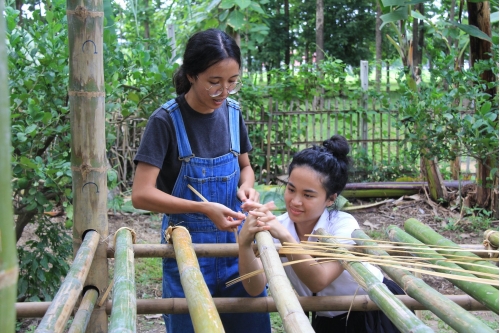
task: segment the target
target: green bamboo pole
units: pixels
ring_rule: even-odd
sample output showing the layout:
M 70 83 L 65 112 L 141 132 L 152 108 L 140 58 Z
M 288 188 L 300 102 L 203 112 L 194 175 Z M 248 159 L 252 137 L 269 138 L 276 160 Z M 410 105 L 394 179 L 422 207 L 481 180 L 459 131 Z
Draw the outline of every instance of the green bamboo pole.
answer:
M 397 298 L 389 291 L 383 282 L 379 281 L 361 262 L 351 262 L 344 260 L 339 260 L 342 265 L 368 294 L 370 298 L 374 301 L 400 331 L 413 333 L 424 332 L 433 332 L 433 330 L 427 326 L 420 320 Z M 322 242 L 333 244 L 340 244 L 332 238 L 321 238 Z M 321 228 L 317 230 L 318 235 L 329 236 L 329 234 Z
M 11 180 L 11 163 L 10 120 L 8 78 L 7 53 L 5 40 L 6 38 L 4 8 L 4 0 L 0 0 L 0 301 L 0 332 L 10 333 L 15 331 L 15 310 L 14 305 L 16 301 L 17 291 L 18 267 L 17 259 L 16 242 L 14 231 Z
M 274 242 L 271 234 L 267 231 L 261 231 L 256 234 L 255 238 L 258 245 L 259 252 L 266 276 L 271 294 L 274 300 L 283 323 L 286 332 L 289 333 L 298 332 L 296 333 L 307 332 L 315 333 L 301 306 L 289 281 L 278 253 L 276 252 Z
M 359 295 L 351 296 L 301 296 L 297 297 L 304 311 L 346 311 L 350 309 L 353 311 L 368 311 L 379 310 L 379 306 L 370 299 L 368 295 Z M 227 298 L 217 298 L 213 299 L 219 313 L 243 313 L 252 312 L 261 313 L 278 312 L 277 307 L 272 297 L 257 297 L 253 298 L 243 297 L 229 297 Z M 189 313 L 186 298 L 170 298 L 166 299 L 137 299 L 137 314 L 178 314 Z M 16 310 L 17 318 L 42 318 L 51 303 L 52 302 L 20 302 L 16 304 Z M 443 295 L 444 297 L 465 309 L 469 311 L 484 311 L 488 309 L 485 306 L 469 296 L 464 294 L 462 295 Z M 411 297 L 406 295 L 395 295 L 405 306 L 412 310 L 428 310 L 425 306 Z M 108 301 L 104 306 L 107 314 L 111 314 L 112 306 L 112 301 Z
M 68 320 L 73 310 L 78 298 L 82 291 L 84 282 L 87 276 L 98 245 L 100 237 L 98 233 L 94 231 L 88 231 L 76 255 L 69 272 L 55 296 L 50 306 L 35 332 L 36 333 L 58 333 L 63 331 Z
M 491 310 L 498 314 L 499 306 L 499 291 L 495 288 L 489 285 L 472 282 L 451 279 L 447 279 L 453 284 L 458 287 Z M 415 251 L 414 255 L 417 256 L 436 259 L 427 260 L 436 265 L 442 266 L 444 269 L 436 269 L 437 271 L 445 273 L 471 277 L 475 277 L 474 275 L 464 272 L 463 273 L 446 269 L 449 268 L 460 269 L 460 266 L 449 262 L 443 261 L 444 257 L 426 247 L 422 247 L 422 250 L 413 250 Z M 390 239 L 394 241 L 424 245 L 426 245 L 394 225 L 392 225 L 387 228 L 387 233 Z
M 135 282 L 134 255 L 132 245 L 132 233 L 126 228 L 121 228 L 116 233 L 116 253 L 114 274 L 113 297 L 113 306 L 110 320 L 109 329 L 109 333 L 134 333 L 136 330 L 136 295 Z
M 70 329 L 69 327 L 68 333 L 84 333 L 86 330 L 92 312 L 98 297 L 98 292 L 94 289 L 87 290 L 75 315 L 72 323 Z
M 96 230 L 102 239 L 108 239 L 107 190 L 107 164 L 105 130 L 106 123 L 105 114 L 105 91 L 103 49 L 104 21 L 104 11 L 103 0 L 66 0 L 66 9 L 68 28 L 69 67 L 68 92 L 70 111 L 72 188 L 73 202 L 73 251 L 75 255 L 81 245 L 82 235 L 88 230 Z M 104 294 L 108 284 L 107 242 L 100 242 L 97 248 L 91 269 L 84 284 L 97 289 L 100 295 Z M 105 333 L 108 329 L 108 317 L 102 307 L 94 307 L 87 331 Z
M 458 332 L 461 333 L 493 333 L 494 331 L 476 317 L 450 300 L 434 289 L 426 284 L 422 279 L 416 277 L 405 269 L 379 265 L 398 285 L 403 286 L 407 294 L 418 301 Z M 377 243 L 372 241 L 362 230 L 358 229 L 353 232 L 351 236 L 359 239 L 355 242 L 361 245 L 373 246 L 373 248 L 364 248 L 366 253 L 380 257 L 390 257 L 389 253 L 377 248 Z
M 492 245 L 498 249 L 499 239 L 499 232 L 494 230 L 489 229 L 484 232 L 484 237 L 486 241 L 489 241 Z
M 182 287 L 186 297 L 190 315 L 195 332 L 200 333 L 224 332 L 224 328 L 208 288 L 205 282 L 193 249 L 190 235 L 186 228 L 182 227 L 177 227 L 173 229 L 171 234 L 180 275 Z M 251 323 L 241 323 L 244 325 Z
M 442 236 L 428 226 L 413 218 L 407 219 L 404 224 L 404 228 L 406 232 L 422 242 L 431 245 L 453 247 L 458 249 L 461 247 L 452 241 Z M 470 271 L 474 275 L 474 271 L 499 275 L 499 268 L 490 262 L 483 260 L 471 252 L 467 251 L 455 251 L 451 249 L 449 250 L 438 250 L 437 252 L 445 257 L 454 258 L 449 255 L 468 257 L 477 260 L 458 263 L 459 266 Z M 479 264 L 483 266 L 475 266 L 470 264 Z M 480 274 L 478 277 L 482 277 Z

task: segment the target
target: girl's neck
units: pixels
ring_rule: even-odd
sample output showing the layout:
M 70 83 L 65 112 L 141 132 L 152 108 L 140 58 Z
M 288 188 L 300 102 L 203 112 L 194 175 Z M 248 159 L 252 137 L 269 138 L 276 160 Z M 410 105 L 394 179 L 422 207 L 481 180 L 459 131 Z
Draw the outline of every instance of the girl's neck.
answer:
M 312 224 L 302 225 L 304 224 L 298 224 L 294 223 L 295 229 L 296 232 L 299 238 L 299 241 L 307 241 L 309 237 L 310 236 L 305 236 L 312 233 L 317 222 L 317 219 L 316 222 Z

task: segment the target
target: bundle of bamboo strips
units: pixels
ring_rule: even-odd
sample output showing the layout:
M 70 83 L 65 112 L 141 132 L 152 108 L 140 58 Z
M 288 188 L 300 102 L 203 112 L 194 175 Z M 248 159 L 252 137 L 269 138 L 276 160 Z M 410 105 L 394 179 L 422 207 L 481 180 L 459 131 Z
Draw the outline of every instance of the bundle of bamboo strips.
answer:
M 90 289 L 85 292 L 85 294 L 82 299 L 82 301 L 74 317 L 74 319 L 69 330 L 68 329 L 68 333 L 82 333 L 86 332 L 86 329 L 96 302 L 98 297 L 98 293 L 96 289 Z
M 469 273 L 456 264 L 451 262 L 448 262 L 445 257 L 440 255 L 436 252 L 427 247 L 422 243 L 396 226 L 389 226 L 387 229 L 388 236 L 393 241 L 418 244 L 422 246 L 420 251 L 414 251 L 414 255 L 429 258 L 428 261 L 433 264 L 437 265 L 442 268 L 432 268 L 435 270 L 456 276 L 461 276 L 464 278 L 469 278 L 469 281 L 464 281 L 460 279 L 446 278 L 452 283 L 496 313 L 498 314 L 499 302 L 499 291 L 490 285 L 476 283 L 477 279 L 474 275 Z M 496 282 L 498 286 L 498 276 Z
M 427 326 L 414 315 L 399 299 L 394 296 L 380 280 L 376 277 L 360 262 L 354 262 L 344 259 L 339 261 L 342 265 L 368 294 L 371 298 L 387 316 L 400 331 L 405 332 L 433 332 L 433 330 Z M 341 245 L 334 238 L 321 238 L 319 241 L 332 244 Z M 323 229 L 321 228 L 317 230 L 317 235 L 331 236 Z M 349 256 L 355 257 L 352 253 Z
M 54 333 L 63 332 L 66 324 L 83 289 L 83 285 L 89 272 L 96 249 L 99 243 L 99 234 L 94 231 L 88 231 L 77 253 L 69 271 L 64 281 L 55 296 L 50 306 L 36 330 L 35 333 Z
M 261 231 L 256 234 L 255 238 L 257 242 L 261 261 L 263 265 L 270 291 L 282 320 L 286 333 L 314 332 L 309 321 L 304 312 L 292 288 L 285 272 L 278 254 L 275 249 L 273 238 L 268 231 Z
M 205 282 L 192 246 L 191 238 L 187 229 L 183 227 L 170 227 L 167 231 L 174 246 L 176 260 L 178 265 L 181 282 L 186 299 L 193 326 L 195 332 L 202 333 L 214 333 L 225 332 L 219 315 L 217 311 L 209 290 Z
M 460 246 L 452 241 L 442 236 L 428 226 L 413 218 L 407 219 L 404 224 L 404 228 L 406 232 L 425 244 L 450 247 L 449 249 L 439 250 L 437 252 L 448 258 L 458 254 L 462 256 L 471 258 L 472 261 L 467 261 L 459 262 L 458 265 L 470 271 L 469 272 L 478 276 L 478 272 L 494 274 L 499 275 L 499 268 L 491 263 L 480 258 L 471 252 L 465 251 L 456 252 L 456 249 L 460 249 Z
M 131 333 L 136 332 L 136 300 L 135 277 L 134 259 L 132 233 L 128 228 L 121 228 L 115 233 L 116 239 L 116 252 L 114 276 L 113 295 L 113 306 L 110 320 L 109 329 L 109 333 Z
M 401 268 L 391 267 L 387 267 L 380 264 L 380 267 L 397 283 L 402 286 L 406 293 L 418 301 L 458 332 L 461 333 L 479 333 L 484 332 L 493 333 L 494 331 L 476 317 L 450 300 L 428 285 L 421 279 L 416 277 L 406 270 Z M 364 252 L 377 256 L 382 256 L 391 257 L 387 252 L 377 248 L 377 243 L 372 241 L 363 231 L 358 229 L 352 233 L 352 238 L 357 238 L 356 243 L 363 245 L 373 246 L 373 248 L 364 248 Z

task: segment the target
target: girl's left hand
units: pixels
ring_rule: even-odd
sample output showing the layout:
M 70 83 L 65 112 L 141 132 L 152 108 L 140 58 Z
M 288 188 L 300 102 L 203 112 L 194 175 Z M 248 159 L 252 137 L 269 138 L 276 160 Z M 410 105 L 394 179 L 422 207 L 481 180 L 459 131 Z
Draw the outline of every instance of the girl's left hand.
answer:
M 237 197 L 244 203 L 248 201 L 257 202 L 259 201 L 259 192 L 257 191 L 252 187 L 240 187 L 237 192 Z

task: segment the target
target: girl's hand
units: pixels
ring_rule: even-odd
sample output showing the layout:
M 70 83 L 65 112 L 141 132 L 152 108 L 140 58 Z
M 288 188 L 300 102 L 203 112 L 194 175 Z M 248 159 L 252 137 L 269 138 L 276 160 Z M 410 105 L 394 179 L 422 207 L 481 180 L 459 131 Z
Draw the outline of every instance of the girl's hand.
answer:
M 204 206 L 203 212 L 215 225 L 219 230 L 226 231 L 232 231 L 240 225 L 245 218 L 244 214 L 240 212 L 235 212 L 227 207 L 219 203 L 207 202 Z
M 240 187 L 237 192 L 237 197 L 244 203 L 248 201 L 257 202 L 259 201 L 259 197 L 260 195 L 258 191 L 257 191 L 252 187 Z

